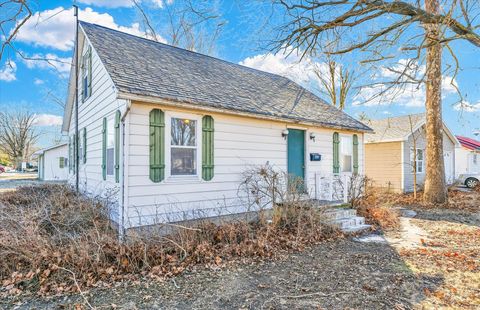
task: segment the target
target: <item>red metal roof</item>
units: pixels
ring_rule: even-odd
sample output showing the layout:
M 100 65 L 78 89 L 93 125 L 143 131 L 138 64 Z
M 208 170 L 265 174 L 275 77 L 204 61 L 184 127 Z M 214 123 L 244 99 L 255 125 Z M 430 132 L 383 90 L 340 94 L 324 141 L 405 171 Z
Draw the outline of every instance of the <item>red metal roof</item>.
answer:
M 460 136 L 456 136 L 461 145 L 466 148 L 472 150 L 480 150 L 480 141 L 475 140 L 467 137 Z

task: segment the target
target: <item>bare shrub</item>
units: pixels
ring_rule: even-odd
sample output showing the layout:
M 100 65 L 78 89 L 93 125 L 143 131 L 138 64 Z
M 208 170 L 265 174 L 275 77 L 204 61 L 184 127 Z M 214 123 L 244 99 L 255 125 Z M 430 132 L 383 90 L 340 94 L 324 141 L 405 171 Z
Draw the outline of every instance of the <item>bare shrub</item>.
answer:
M 239 259 L 253 259 L 274 258 L 319 242 L 342 235 L 337 230 L 323 223 L 321 214 L 306 203 L 287 203 L 285 199 L 275 204 L 270 221 L 266 216 L 253 222 L 237 221 L 218 225 L 205 221 L 200 221 L 193 228 L 174 224 L 164 224 L 177 227 L 168 235 L 160 233 L 161 227 L 143 231 L 130 230 L 124 243 L 119 241 L 116 226 L 112 225 L 108 217 L 108 210 L 102 202 L 77 195 L 69 187 L 60 185 L 43 185 L 31 187 L 22 187 L 15 192 L 0 194 L 0 279 L 2 286 L 0 294 L 18 294 L 25 291 L 47 294 L 80 291 L 83 287 L 109 285 L 116 281 L 133 280 L 143 277 L 161 278 L 175 275 L 195 265 L 216 266 Z
M 397 200 L 398 194 L 393 194 L 383 189 L 375 188 L 372 186 L 367 186 L 365 189 L 365 194 L 361 197 L 360 197 L 355 206 L 359 215 L 364 217 L 368 223 L 386 230 L 398 229 L 400 226 L 400 216 L 399 211 L 394 208 L 395 204 Z

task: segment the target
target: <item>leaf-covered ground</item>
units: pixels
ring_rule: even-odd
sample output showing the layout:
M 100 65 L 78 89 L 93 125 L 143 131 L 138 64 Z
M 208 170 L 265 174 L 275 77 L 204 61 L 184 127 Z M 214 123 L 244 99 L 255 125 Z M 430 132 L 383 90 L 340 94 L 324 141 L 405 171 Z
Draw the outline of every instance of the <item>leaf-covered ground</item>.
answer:
M 18 300 L 4 300 L 0 305 L 6 308 L 33 309 L 95 308 L 108 309 L 254 309 L 432 309 L 444 308 L 475 309 L 480 308 L 480 218 L 478 212 L 429 209 L 418 210 L 418 216 L 410 221 L 411 225 L 420 228 L 426 235 L 419 239 L 419 244 L 404 248 L 402 244 L 370 243 L 360 243 L 350 239 L 328 242 L 302 252 L 289 255 L 280 260 L 195 270 L 165 281 L 148 280 L 127 284 L 120 284 L 114 287 L 92 289 L 81 294 L 52 297 L 45 299 L 25 296 Z

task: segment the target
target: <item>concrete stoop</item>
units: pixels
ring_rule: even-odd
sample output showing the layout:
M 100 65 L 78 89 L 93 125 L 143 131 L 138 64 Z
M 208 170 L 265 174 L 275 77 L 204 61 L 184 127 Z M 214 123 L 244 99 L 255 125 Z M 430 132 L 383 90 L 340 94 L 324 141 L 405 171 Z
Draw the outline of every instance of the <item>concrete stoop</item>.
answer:
M 365 223 L 365 218 L 363 217 L 357 216 L 357 212 L 355 209 L 337 208 L 331 208 L 326 210 L 324 214 L 327 218 L 330 223 L 336 226 L 341 230 L 346 233 L 353 233 L 360 232 L 364 230 L 368 229 L 372 226 Z

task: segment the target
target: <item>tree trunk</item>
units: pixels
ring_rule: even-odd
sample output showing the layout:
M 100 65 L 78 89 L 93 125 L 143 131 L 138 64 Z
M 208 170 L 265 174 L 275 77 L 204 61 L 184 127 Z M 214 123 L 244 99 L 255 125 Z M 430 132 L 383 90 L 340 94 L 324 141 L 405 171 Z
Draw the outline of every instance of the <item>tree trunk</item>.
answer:
M 442 48 L 439 42 L 439 26 L 436 24 L 426 24 L 425 29 L 426 41 L 427 45 L 426 72 L 427 77 L 426 82 L 426 138 L 427 142 L 426 153 L 426 172 L 424 194 L 424 201 L 427 203 L 445 203 L 447 200 L 447 193 L 445 181 L 444 161 L 443 154 L 443 130 L 441 98 L 441 91 L 442 73 L 441 66 Z M 425 0 L 426 11 L 433 14 L 437 14 L 440 6 L 437 0 Z

